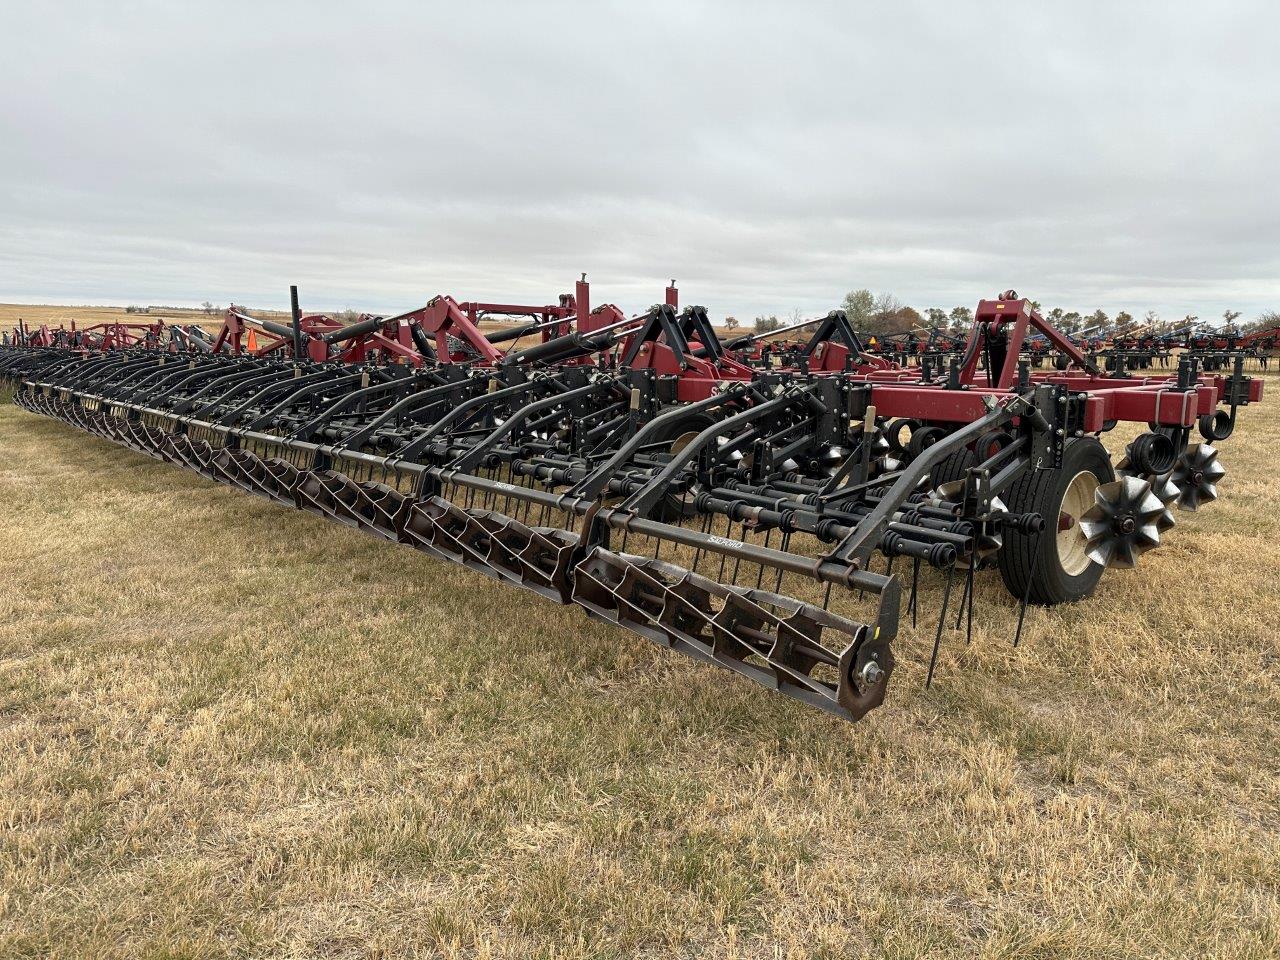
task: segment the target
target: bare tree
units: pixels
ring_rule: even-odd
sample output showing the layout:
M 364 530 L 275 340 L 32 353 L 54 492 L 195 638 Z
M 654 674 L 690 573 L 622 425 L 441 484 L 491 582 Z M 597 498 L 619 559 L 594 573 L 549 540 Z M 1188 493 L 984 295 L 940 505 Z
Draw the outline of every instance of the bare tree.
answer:
M 211 314 L 214 312 L 215 308 L 213 303 L 207 300 L 202 303 L 201 308 L 205 314 Z
M 845 297 L 842 307 L 855 331 L 864 332 L 868 329 L 875 305 L 875 299 L 871 291 L 864 288 L 849 292 Z
M 874 305 L 873 309 L 875 314 L 891 314 L 897 312 L 903 306 L 900 300 L 891 293 L 886 292 L 877 295 L 874 300 Z
M 951 326 L 954 330 L 961 330 L 966 329 L 972 325 L 973 321 L 973 313 L 971 308 L 960 306 L 952 308 L 949 315 Z
M 1240 326 L 1241 332 L 1251 332 L 1271 329 L 1276 327 L 1280 327 L 1280 311 L 1269 309 L 1263 311 L 1256 319 Z
M 893 295 L 889 293 L 882 293 L 874 296 L 870 314 L 866 321 L 864 330 L 872 336 L 884 334 L 891 324 L 890 319 L 902 306 L 900 301 Z

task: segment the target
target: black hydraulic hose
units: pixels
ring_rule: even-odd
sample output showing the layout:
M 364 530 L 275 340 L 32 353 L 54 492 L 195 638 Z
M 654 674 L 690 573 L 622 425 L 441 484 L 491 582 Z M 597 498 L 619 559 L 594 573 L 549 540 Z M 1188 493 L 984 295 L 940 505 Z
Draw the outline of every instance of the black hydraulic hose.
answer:
M 507 365 L 541 362 L 550 363 L 588 355 L 604 350 L 616 342 L 617 338 L 610 332 L 598 332 L 589 334 L 573 333 L 552 339 L 508 356 L 502 362 Z
M 417 349 L 422 356 L 430 360 L 438 361 L 437 351 L 424 330 L 416 324 L 410 324 L 410 330 L 411 336 Z
M 736 350 L 748 346 L 757 341 L 773 338 L 802 328 L 820 323 L 828 317 L 822 316 L 804 320 L 791 324 L 778 327 L 772 330 L 749 333 L 735 338 L 724 343 L 723 348 L 727 350 Z M 695 350 L 694 355 L 703 356 L 703 350 Z
M 983 322 L 980 326 L 978 335 L 968 344 L 961 361 L 961 370 L 967 368 L 979 349 L 985 344 L 987 333 L 987 322 Z
M 264 330 L 277 336 L 292 342 L 294 337 L 294 331 L 291 327 L 271 321 L 252 318 L 254 323 L 258 324 Z
M 212 352 L 212 343 L 206 340 L 194 335 L 189 331 L 181 327 L 172 328 L 180 334 L 183 338 L 184 342 L 194 347 L 201 352 L 208 353 Z
M 385 322 L 384 318 L 378 317 L 373 317 L 324 334 L 321 338 L 325 343 L 330 345 L 343 342 L 379 330 Z
M 501 343 L 519 339 L 529 334 L 534 333 L 544 328 L 543 324 L 534 323 L 486 334 L 486 337 L 491 344 Z

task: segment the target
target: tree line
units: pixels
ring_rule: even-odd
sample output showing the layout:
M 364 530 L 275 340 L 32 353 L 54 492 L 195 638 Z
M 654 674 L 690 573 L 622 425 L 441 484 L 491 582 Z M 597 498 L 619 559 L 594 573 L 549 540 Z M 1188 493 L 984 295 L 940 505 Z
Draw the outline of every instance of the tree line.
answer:
M 960 306 L 950 308 L 930 307 L 921 311 L 903 303 L 891 293 L 874 293 L 866 288 L 849 292 L 841 305 L 855 330 L 861 335 L 881 337 L 932 329 L 954 334 L 968 329 L 973 321 L 973 308 Z M 1154 328 L 1170 331 L 1200 325 L 1201 317 L 1190 313 L 1179 320 L 1163 321 L 1155 310 L 1148 310 L 1139 318 L 1122 309 L 1112 317 L 1101 308 L 1089 313 L 1057 307 L 1045 310 L 1038 301 L 1031 301 L 1033 308 L 1058 329 L 1069 335 L 1115 329 L 1120 331 Z M 1241 312 L 1228 309 L 1222 315 L 1222 323 L 1213 325 L 1243 332 L 1280 325 L 1280 311 L 1266 310 L 1255 320 L 1239 324 Z M 758 315 L 754 320 L 755 332 L 768 332 L 801 319 L 801 312 L 795 309 L 789 321 L 775 315 Z M 737 318 L 727 317 L 724 324 L 731 331 L 739 326 Z

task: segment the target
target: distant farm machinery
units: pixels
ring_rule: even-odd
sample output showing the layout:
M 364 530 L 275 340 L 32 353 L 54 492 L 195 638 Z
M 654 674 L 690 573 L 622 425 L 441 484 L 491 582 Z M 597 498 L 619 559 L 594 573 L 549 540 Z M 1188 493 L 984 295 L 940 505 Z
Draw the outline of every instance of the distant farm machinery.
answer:
M 976 574 L 994 569 L 1019 607 L 1018 632 L 1027 603 L 1056 604 L 1088 597 L 1107 567 L 1130 567 L 1168 533 L 1177 508 L 1193 510 L 1215 498 L 1224 471 L 1216 446 L 1232 434 L 1238 409 L 1262 398 L 1262 381 L 1244 375 L 1241 356 L 1210 374 L 1191 356 L 1164 373 L 1102 368 L 1012 291 L 979 303 L 967 337 L 907 361 L 870 353 L 840 310 L 803 323 L 804 341 L 773 351 L 751 336 L 722 344 L 704 307 L 680 308 L 673 282 L 661 302 L 633 317 L 610 305 L 591 310 L 585 281 L 547 307 L 468 303 L 441 296 L 396 317 L 365 316 L 347 325 L 294 308 L 289 324 L 257 320 L 239 307 L 229 310 L 218 333 L 175 327 L 113 342 L 32 340 L 23 330 L 0 355 L 0 368 L 20 406 L 280 504 L 311 512 L 526 589 L 850 720 L 884 701 L 901 614 L 918 621 L 922 570 L 938 570 L 942 597 L 927 674 L 931 679 L 949 613 L 972 626 Z M 1098 437 L 1123 421 L 1146 425 L 1115 465 Z M 485 333 L 481 319 L 519 316 L 518 327 Z M 1035 367 L 1028 355 L 1040 343 L 1062 361 Z

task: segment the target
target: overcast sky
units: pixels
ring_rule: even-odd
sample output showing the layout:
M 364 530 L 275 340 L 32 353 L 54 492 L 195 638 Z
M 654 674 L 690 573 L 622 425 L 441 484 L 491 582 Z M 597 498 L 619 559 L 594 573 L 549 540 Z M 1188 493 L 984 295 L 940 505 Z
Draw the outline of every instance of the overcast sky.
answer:
M 406 309 L 435 294 L 545 304 L 587 271 L 595 299 L 637 310 L 657 300 L 669 278 L 716 316 L 827 310 L 855 286 L 890 291 L 915 307 L 968 305 L 1009 286 L 1048 305 L 1176 316 L 1280 308 L 1280 3 L 1021 3 L 483 2 L 29 3 L 1 0 L 0 301 L 284 305 L 292 281 L 312 308 Z

